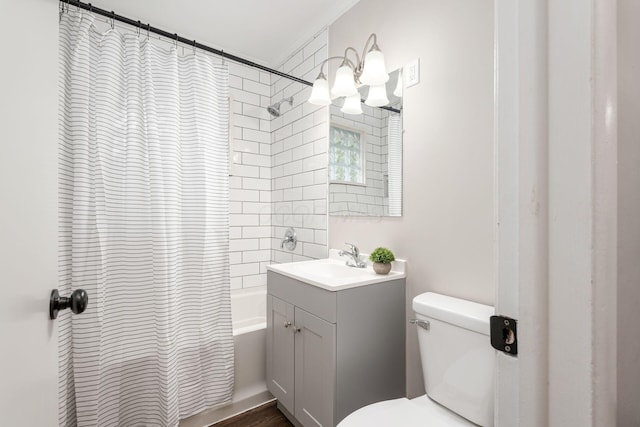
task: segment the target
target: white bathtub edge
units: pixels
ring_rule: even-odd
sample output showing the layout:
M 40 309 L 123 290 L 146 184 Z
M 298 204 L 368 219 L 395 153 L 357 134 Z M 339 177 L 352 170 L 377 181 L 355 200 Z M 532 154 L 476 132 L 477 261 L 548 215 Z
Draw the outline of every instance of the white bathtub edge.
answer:
M 252 332 L 263 329 L 266 329 L 266 318 L 259 318 L 253 322 L 244 326 L 239 326 L 233 325 L 233 335 L 234 337 Z

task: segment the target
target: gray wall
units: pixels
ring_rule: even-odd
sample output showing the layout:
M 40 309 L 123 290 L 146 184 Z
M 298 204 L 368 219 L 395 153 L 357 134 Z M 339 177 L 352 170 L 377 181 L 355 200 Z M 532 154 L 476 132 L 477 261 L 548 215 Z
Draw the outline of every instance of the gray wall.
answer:
M 361 49 L 370 33 L 375 32 L 389 69 L 395 69 L 416 58 L 420 58 L 421 83 L 404 91 L 404 189 L 403 216 L 399 218 L 377 218 L 329 217 L 329 247 L 341 248 L 345 241 L 355 243 L 366 253 L 380 245 L 390 247 L 397 256 L 408 260 L 407 297 L 407 316 L 411 314 L 411 299 L 417 294 L 432 291 L 492 305 L 494 296 L 493 253 L 493 0 L 403 0 L 397 1 L 370 0 L 360 2 L 329 27 L 329 56 L 340 55 L 347 45 Z M 410 398 L 424 391 L 415 329 L 407 328 L 407 385 Z

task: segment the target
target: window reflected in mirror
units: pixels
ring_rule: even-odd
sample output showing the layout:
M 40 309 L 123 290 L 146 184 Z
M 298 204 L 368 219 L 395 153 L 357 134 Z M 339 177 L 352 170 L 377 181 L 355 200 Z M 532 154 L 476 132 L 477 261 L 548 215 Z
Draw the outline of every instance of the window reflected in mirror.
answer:
M 336 183 L 358 185 L 366 185 L 365 179 L 366 149 L 364 132 L 340 126 L 336 124 L 331 124 L 330 131 L 329 166 L 329 179 L 331 183 Z
M 402 216 L 402 90 L 398 91 L 398 81 L 401 77 L 400 69 L 392 72 L 386 86 L 390 103 L 383 107 L 373 107 L 361 103 L 362 114 L 350 114 L 353 108 L 344 108 L 345 97 L 336 99 L 330 107 L 329 169 L 329 211 L 330 215 L 351 216 Z M 360 99 L 367 99 L 367 93 L 360 93 Z

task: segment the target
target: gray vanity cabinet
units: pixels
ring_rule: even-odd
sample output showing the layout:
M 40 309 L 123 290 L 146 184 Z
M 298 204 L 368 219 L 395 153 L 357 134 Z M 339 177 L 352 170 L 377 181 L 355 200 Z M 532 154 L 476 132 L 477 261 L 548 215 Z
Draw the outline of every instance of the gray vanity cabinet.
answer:
M 305 426 L 331 426 L 334 420 L 336 363 L 335 356 L 336 325 L 328 322 L 301 309 L 295 307 L 295 324 L 300 332 L 296 332 L 295 345 L 295 418 Z
M 405 282 L 401 279 L 331 292 L 269 270 L 267 304 L 267 387 L 277 399 L 279 408 L 298 426 L 308 427 L 313 426 L 333 427 L 351 412 L 374 401 L 405 397 Z
M 269 388 L 271 392 L 285 408 L 293 412 L 294 406 L 294 336 L 292 332 L 294 320 L 294 306 L 268 294 L 267 299 L 267 329 L 268 333 L 267 346 L 267 359 Z
M 333 424 L 335 366 L 335 325 L 325 321 L 272 295 L 268 295 L 267 304 L 268 319 L 267 362 L 267 375 L 270 390 L 284 408 L 304 425 L 317 425 L 328 426 Z

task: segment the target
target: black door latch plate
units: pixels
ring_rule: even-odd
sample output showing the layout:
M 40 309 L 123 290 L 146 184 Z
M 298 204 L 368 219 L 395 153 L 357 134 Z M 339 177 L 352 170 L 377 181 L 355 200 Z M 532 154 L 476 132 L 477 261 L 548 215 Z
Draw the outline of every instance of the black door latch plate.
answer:
M 517 341 L 517 320 L 503 316 L 490 316 L 490 338 L 492 347 L 507 354 L 516 355 L 518 354 Z

